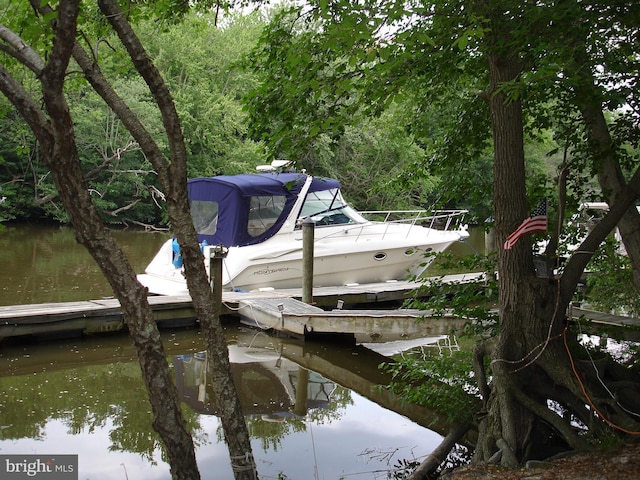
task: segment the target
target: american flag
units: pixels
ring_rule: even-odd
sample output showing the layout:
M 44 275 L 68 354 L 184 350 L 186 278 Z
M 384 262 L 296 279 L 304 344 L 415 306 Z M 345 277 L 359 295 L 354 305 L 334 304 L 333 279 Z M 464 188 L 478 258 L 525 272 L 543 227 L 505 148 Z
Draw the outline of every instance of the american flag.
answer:
M 516 242 L 524 235 L 531 233 L 538 232 L 542 233 L 547 231 L 547 201 L 545 199 L 537 206 L 528 218 L 524 220 L 520 226 L 512 233 L 507 238 L 503 246 L 503 250 L 511 249 Z

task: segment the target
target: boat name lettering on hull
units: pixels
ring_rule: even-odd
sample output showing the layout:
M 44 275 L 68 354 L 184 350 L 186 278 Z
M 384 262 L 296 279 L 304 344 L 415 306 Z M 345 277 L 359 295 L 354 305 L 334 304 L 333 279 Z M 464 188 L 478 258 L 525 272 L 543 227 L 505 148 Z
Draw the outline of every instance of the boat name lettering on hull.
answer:
M 266 275 L 270 275 L 274 273 L 283 272 L 287 271 L 290 269 L 287 267 L 283 267 L 279 268 L 267 268 L 260 270 L 254 272 L 253 275 L 261 275 L 259 276 Z

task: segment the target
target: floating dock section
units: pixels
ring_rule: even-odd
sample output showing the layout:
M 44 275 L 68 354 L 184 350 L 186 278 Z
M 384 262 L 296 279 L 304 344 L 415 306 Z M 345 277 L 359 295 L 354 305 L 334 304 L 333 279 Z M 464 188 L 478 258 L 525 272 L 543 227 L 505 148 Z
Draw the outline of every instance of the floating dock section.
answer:
M 305 337 L 312 335 L 334 333 L 367 336 L 378 338 L 385 336 L 393 338 L 446 335 L 463 326 L 466 321 L 453 317 L 435 317 L 426 311 L 401 309 L 383 310 L 346 310 L 338 309 L 327 311 L 315 306 L 306 304 L 293 298 L 265 298 L 263 299 L 246 299 L 239 302 L 239 312 L 242 322 L 250 326 L 278 331 L 287 334 Z

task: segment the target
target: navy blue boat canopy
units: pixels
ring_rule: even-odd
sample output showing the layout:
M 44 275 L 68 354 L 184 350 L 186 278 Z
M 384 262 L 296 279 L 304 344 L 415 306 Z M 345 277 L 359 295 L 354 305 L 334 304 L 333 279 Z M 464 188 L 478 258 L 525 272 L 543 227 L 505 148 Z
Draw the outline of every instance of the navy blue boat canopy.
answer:
M 266 173 L 196 178 L 188 181 L 188 193 L 193 220 L 200 242 L 206 241 L 209 245 L 240 246 L 255 244 L 265 241 L 279 231 L 289 214 L 308 176 L 301 173 Z M 329 190 L 338 191 L 339 187 L 337 180 L 319 177 L 314 177 L 308 193 Z

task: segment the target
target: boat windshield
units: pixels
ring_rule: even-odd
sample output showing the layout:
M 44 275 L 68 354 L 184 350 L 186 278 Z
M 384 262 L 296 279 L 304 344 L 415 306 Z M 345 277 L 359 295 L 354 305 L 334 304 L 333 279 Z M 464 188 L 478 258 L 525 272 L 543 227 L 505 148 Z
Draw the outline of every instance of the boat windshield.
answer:
M 335 225 L 344 224 L 365 223 L 367 220 L 345 202 L 339 189 L 329 189 L 309 193 L 306 198 L 300 213 L 299 218 L 305 218 L 309 217 L 315 222 L 316 226 Z

